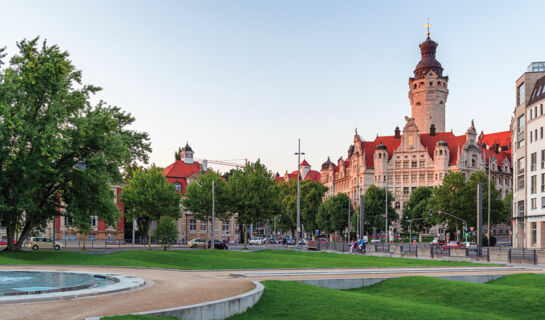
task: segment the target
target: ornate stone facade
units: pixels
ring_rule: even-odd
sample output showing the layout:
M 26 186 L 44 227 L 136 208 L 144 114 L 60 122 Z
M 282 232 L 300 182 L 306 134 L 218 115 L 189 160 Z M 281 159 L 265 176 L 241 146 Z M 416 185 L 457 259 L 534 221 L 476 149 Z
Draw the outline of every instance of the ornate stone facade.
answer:
M 413 118 L 405 117 L 406 123 L 402 131 L 396 126 L 393 136 L 378 136 L 372 141 L 364 141 L 356 132 L 346 159 L 342 157 L 334 164 L 329 158 L 321 167 L 321 181 L 328 189 L 326 198 L 341 192 L 347 194 L 355 205 L 359 204 L 359 196 L 364 194 L 369 186 L 374 185 L 388 189 L 394 196 L 394 206 L 399 215 L 410 197 L 411 192 L 419 186 L 438 186 L 449 172 L 463 172 L 467 178 L 473 172 L 479 170 L 487 171 L 490 162 L 491 176 L 501 194 L 502 198 L 511 191 L 511 157 L 510 150 L 511 140 L 509 131 L 500 132 L 486 135 L 482 132 L 478 135 L 473 121 L 464 135 L 455 136 L 453 132 L 445 132 L 445 104 L 448 94 L 448 77 L 443 77 L 441 64 L 435 59 L 435 49 L 437 44 L 428 37 L 420 46 L 422 53 L 422 59 L 415 70 L 415 76 L 409 79 L 410 89 L 409 93 Z

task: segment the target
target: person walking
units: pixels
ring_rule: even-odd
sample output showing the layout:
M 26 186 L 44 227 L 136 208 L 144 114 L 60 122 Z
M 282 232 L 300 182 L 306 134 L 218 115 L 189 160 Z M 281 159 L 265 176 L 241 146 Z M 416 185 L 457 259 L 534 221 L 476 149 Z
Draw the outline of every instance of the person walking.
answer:
M 355 242 L 353 238 L 350 243 L 350 251 L 351 255 L 353 252 L 353 248 L 354 250 Z

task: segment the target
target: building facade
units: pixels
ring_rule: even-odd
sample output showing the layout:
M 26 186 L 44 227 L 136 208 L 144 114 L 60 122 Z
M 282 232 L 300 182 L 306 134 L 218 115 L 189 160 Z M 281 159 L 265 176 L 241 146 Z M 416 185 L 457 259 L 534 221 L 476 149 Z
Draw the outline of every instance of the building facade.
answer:
M 276 177 L 277 182 L 288 181 L 294 180 L 297 181 L 298 176 L 301 181 L 310 180 L 317 182 L 321 181 L 321 172 L 311 169 L 311 165 L 305 160 L 300 163 L 299 170 L 299 176 L 297 170 L 290 173 L 286 170 L 284 176 L 280 176 L 277 172 Z
M 208 170 L 206 162 L 202 164 L 194 160 L 193 156 L 194 152 L 187 143 L 181 151 L 182 160 L 177 160 L 166 168 L 163 173 L 166 177 L 167 181 L 174 184 L 176 189 L 183 198 L 189 185 Z M 208 238 L 211 226 L 209 226 L 207 221 L 202 221 L 197 219 L 193 212 L 180 208 L 180 216 L 177 220 L 178 236 L 178 240 L 184 243 L 190 240 L 198 238 Z M 235 240 L 238 236 L 238 228 L 236 214 L 226 221 L 215 219 L 214 227 L 216 239 L 224 239 L 228 241 Z
M 321 167 L 321 182 L 328 188 L 326 198 L 341 192 L 347 194 L 355 205 L 359 205 L 359 197 L 364 194 L 369 186 L 373 185 L 388 189 L 394 196 L 394 206 L 399 216 L 408 201 L 413 190 L 420 186 L 438 186 L 449 172 L 463 172 L 467 178 L 471 173 L 479 170 L 487 171 L 490 165 L 491 178 L 496 182 L 496 186 L 501 193 L 502 198 L 511 191 L 511 136 L 509 131 L 488 134 L 478 133 L 473 120 L 464 135 L 456 135 L 452 132 L 445 131 L 445 111 L 448 94 L 448 76 L 443 75 L 443 68 L 436 58 L 437 43 L 428 37 L 420 46 L 421 58 L 414 71 L 414 76 L 409 79 L 409 96 L 412 117 L 405 117 L 405 124 L 402 131 L 397 126 L 391 136 L 378 136 L 372 141 L 364 141 L 356 131 L 346 159 L 342 157 L 333 163 L 329 158 Z
M 513 246 L 520 248 L 545 248 L 545 140 L 543 140 L 543 134 L 545 123 L 545 118 L 543 114 L 543 106 L 545 102 L 545 62 L 535 62 L 530 64 L 527 71 L 516 82 L 516 105 L 511 127 L 514 169 L 513 182 L 514 187 L 512 208 L 513 216 Z

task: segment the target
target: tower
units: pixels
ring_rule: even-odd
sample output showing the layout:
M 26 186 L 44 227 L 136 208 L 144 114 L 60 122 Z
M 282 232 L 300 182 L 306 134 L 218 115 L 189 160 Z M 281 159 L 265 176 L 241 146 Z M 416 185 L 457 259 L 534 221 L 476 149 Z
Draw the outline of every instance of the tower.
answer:
M 420 133 L 429 133 L 431 125 L 435 125 L 437 132 L 445 132 L 445 105 L 448 95 L 448 76 L 442 76 L 443 69 L 440 63 L 436 59 L 435 55 L 438 44 L 431 39 L 428 31 L 428 36 L 426 40 L 420 44 L 421 58 L 414 71 L 414 77 L 409 78 L 409 98 L 412 109 L 412 118 L 414 118 L 418 129 Z
M 189 164 L 193 164 L 193 155 L 194 153 L 190 146 L 189 146 L 187 142 L 186 141 L 186 145 L 181 151 L 183 156 L 184 162 L 184 163 Z

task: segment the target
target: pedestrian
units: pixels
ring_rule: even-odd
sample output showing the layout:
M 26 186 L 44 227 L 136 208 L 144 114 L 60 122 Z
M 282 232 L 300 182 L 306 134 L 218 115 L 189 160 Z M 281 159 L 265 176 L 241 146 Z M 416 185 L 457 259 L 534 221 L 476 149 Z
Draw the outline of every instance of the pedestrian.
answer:
M 352 239 L 350 243 L 350 253 L 353 253 L 353 248 L 354 250 L 355 243 L 354 239 Z
M 359 246 L 360 252 L 363 252 L 364 251 L 365 241 L 363 237 L 361 238 L 360 238 L 359 242 Z

